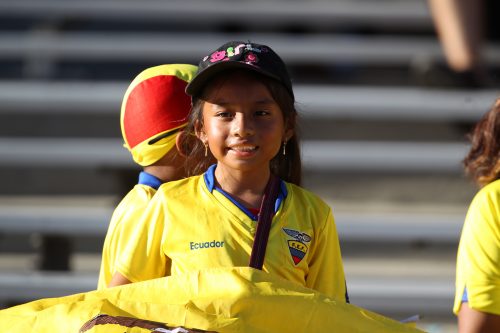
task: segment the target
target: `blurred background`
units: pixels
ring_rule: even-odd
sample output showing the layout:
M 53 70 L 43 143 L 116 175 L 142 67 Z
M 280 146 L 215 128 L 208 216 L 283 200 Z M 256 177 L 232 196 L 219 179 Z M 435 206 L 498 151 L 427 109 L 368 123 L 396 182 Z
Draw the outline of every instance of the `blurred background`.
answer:
M 138 169 L 122 145 L 119 118 L 122 97 L 130 81 L 144 68 L 165 63 L 197 63 L 201 57 L 228 40 L 249 40 L 269 45 L 284 59 L 290 69 L 301 117 L 305 187 L 321 195 L 333 208 L 342 248 L 351 303 L 399 320 L 418 314 L 422 316 L 418 326 L 430 332 L 456 332 L 455 318 L 451 312 L 454 293 L 455 256 L 465 212 L 477 188 L 463 175 L 461 161 L 468 149 L 465 134 L 492 104 L 499 91 L 500 44 L 488 39 L 480 49 L 491 81 L 469 83 L 446 69 L 446 62 L 426 0 L 271 0 L 235 1 L 213 0 L 123 1 L 0 0 L 0 260 L 0 308 L 36 299 L 59 296 L 95 289 L 101 248 L 113 208 L 136 181 Z

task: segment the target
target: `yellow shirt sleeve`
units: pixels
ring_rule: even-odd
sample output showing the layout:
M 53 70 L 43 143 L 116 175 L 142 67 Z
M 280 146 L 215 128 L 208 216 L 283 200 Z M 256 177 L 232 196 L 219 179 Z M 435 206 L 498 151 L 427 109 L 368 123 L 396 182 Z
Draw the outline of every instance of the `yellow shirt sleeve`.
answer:
M 468 303 L 469 307 L 484 312 L 500 315 L 500 179 L 482 188 L 472 201 L 467 214 L 461 236 L 457 257 L 456 292 L 454 306 L 454 314 L 459 311 L 464 290 L 467 289 Z
M 125 248 L 129 241 L 134 235 L 133 231 L 150 200 L 157 191 L 149 186 L 138 184 L 125 196 L 115 209 L 111 218 L 106 236 L 104 242 L 100 270 L 99 274 L 98 289 L 103 289 L 108 286 L 115 271 L 115 263 L 119 255 L 124 252 Z
M 138 282 L 166 276 L 170 274 L 168 259 L 164 254 L 162 250 L 163 233 L 165 221 L 164 206 L 160 187 L 159 191 L 152 199 L 141 216 L 125 249 L 118 261 L 116 265 L 116 270 L 125 277 L 132 282 Z

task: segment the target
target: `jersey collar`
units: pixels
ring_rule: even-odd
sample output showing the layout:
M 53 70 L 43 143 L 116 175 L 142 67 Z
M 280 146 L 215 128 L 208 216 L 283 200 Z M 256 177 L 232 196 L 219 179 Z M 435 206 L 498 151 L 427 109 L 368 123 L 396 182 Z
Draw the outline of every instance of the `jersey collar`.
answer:
M 144 171 L 140 172 L 139 177 L 138 184 L 145 185 L 157 190 L 163 183 L 160 179 L 156 177 L 151 174 Z
M 206 186 L 210 193 L 211 193 L 215 190 L 222 194 L 226 197 L 241 210 L 253 220 L 257 221 L 257 216 L 253 215 L 249 210 L 234 199 L 231 195 L 215 185 L 215 178 L 214 173 L 217 165 L 213 163 L 207 170 L 204 174 L 204 178 Z M 275 205 L 275 213 L 277 212 L 282 202 L 287 196 L 287 191 L 285 182 L 282 180 L 280 180 L 280 191 L 276 200 Z

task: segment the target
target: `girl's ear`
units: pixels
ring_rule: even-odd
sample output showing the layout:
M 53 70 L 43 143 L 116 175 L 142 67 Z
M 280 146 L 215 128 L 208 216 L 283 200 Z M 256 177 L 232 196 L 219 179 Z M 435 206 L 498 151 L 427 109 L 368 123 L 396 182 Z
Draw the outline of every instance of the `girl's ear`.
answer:
M 194 126 L 196 137 L 202 141 L 203 142 L 207 141 L 206 140 L 206 134 L 204 130 L 203 126 L 199 120 L 196 120 Z

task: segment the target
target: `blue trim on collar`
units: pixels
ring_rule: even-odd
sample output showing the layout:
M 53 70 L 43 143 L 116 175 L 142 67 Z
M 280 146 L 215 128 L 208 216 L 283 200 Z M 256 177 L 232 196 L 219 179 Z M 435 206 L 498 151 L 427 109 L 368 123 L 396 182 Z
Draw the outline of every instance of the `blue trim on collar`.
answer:
M 214 173 L 217 165 L 213 163 L 207 170 L 204 174 L 204 179 L 208 190 L 212 193 L 214 189 L 225 196 L 227 198 L 234 204 L 250 218 L 256 222 L 259 218 L 253 214 L 245 207 L 235 200 L 231 195 L 215 185 L 215 178 Z M 280 180 L 280 191 L 276 200 L 275 205 L 275 213 L 277 212 L 281 204 L 287 196 L 287 192 L 286 185 L 284 181 Z
M 288 193 L 285 182 L 282 180 L 280 180 L 280 191 L 278 194 L 278 196 L 275 203 L 275 207 L 274 209 L 276 214 L 281 204 L 287 196 Z
M 214 164 L 210 166 L 204 174 L 204 179 L 207 187 L 210 192 L 211 193 L 212 193 L 215 186 L 215 178 L 214 174 L 216 166 L 216 164 Z
M 258 216 L 255 215 L 249 210 L 244 206 L 237 201 L 228 193 L 222 189 L 217 187 L 215 187 L 216 190 L 222 194 L 227 198 L 234 204 L 242 211 L 251 219 L 254 221 L 256 221 L 258 220 Z
M 156 177 L 151 174 L 144 171 L 140 172 L 139 177 L 138 184 L 145 185 L 157 190 L 163 183 L 160 179 Z

